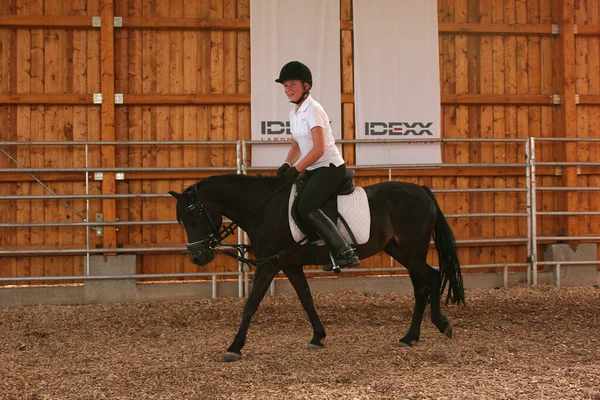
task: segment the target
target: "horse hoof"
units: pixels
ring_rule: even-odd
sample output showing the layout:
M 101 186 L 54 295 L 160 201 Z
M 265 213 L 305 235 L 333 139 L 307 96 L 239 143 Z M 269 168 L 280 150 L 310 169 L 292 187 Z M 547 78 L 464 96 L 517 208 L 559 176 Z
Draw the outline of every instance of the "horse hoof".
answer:
M 405 338 L 401 338 L 403 339 L 400 339 L 399 344 L 400 347 L 411 347 L 419 341 Z
M 307 347 L 308 350 L 320 350 L 324 348 L 324 345 L 322 344 L 317 344 L 309 343 Z
M 446 336 L 451 339 L 452 339 L 453 333 L 453 329 L 451 324 L 448 324 L 448 325 L 445 329 L 443 333 Z
M 223 357 L 223 361 L 226 362 L 236 362 L 242 359 L 242 355 L 241 353 L 237 353 L 226 351 Z

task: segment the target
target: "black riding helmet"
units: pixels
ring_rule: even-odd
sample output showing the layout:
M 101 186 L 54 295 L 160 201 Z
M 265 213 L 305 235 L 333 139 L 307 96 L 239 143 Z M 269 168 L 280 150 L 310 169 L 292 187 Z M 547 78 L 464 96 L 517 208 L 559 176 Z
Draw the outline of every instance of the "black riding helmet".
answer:
M 274 81 L 278 83 L 283 83 L 285 80 L 296 79 L 307 82 L 312 89 L 312 74 L 309 68 L 304 64 L 298 61 L 291 61 L 284 65 L 280 71 L 279 78 Z

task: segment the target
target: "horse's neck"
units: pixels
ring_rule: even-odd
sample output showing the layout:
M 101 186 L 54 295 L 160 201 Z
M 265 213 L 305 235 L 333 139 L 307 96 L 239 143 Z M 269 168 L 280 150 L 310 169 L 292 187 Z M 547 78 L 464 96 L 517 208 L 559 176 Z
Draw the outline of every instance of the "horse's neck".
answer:
M 292 244 L 293 240 L 288 228 L 288 235 L 283 234 L 288 223 L 286 217 L 287 208 L 290 191 L 272 184 L 258 180 L 250 180 L 248 181 L 237 181 L 233 184 L 221 186 L 215 194 L 220 205 L 222 214 L 242 228 L 249 238 L 257 257 L 265 257 L 275 253 Z M 273 232 L 282 233 L 282 236 L 274 235 Z M 288 242 L 284 239 L 289 236 Z
M 264 201 L 270 193 L 267 189 L 262 190 L 259 188 L 247 186 L 249 187 L 227 185 L 229 186 L 222 186 L 218 192 L 219 202 L 221 205 L 221 210 L 222 214 L 240 226 L 247 232 L 254 224 L 254 219 L 262 206 Z
M 244 217 L 242 217 L 252 211 L 250 210 L 251 206 L 246 201 L 240 201 L 240 195 L 234 191 L 226 188 L 219 191 L 219 202 L 221 206 L 221 211 L 223 215 L 231 220 L 237 224 L 243 222 Z

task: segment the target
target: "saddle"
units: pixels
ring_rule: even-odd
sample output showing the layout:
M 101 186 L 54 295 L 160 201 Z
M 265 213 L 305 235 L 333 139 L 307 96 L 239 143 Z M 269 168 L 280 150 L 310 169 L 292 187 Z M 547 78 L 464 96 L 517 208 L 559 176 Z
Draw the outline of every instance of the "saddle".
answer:
M 351 231 L 344 219 L 339 213 L 338 208 L 337 196 L 342 195 L 350 195 L 355 191 L 356 187 L 354 183 L 355 170 L 348 169 L 342 181 L 331 195 L 321 207 L 323 211 L 331 220 L 336 225 L 340 220 L 346 227 L 351 236 L 353 236 Z M 297 210 L 297 204 L 306 184 L 306 180 L 301 177 L 296 182 L 296 194 L 292 206 L 291 215 L 294 220 L 300 229 L 307 234 L 310 242 L 313 242 L 319 239 L 315 232 L 305 224 L 299 216 Z M 356 243 L 356 239 L 352 237 L 354 243 Z

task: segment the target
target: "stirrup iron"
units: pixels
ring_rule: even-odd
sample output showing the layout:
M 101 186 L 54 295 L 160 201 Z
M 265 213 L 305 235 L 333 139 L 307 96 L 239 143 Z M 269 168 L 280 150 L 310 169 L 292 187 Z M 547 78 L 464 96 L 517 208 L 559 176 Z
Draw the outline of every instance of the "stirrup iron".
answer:
M 329 257 L 330 255 L 331 265 L 327 265 L 323 266 L 323 270 L 326 271 L 332 271 L 336 274 L 340 274 L 341 273 L 341 269 L 337 262 L 336 261 L 331 251 L 328 251 Z

